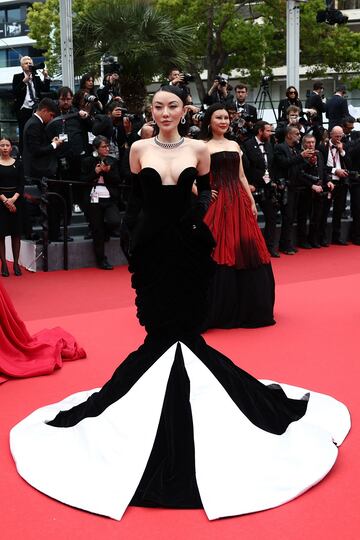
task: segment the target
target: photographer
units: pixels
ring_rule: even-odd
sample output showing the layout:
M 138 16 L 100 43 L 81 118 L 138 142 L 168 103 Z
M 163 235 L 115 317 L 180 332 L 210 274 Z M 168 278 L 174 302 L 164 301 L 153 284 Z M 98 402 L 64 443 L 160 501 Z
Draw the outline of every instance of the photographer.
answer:
M 179 68 L 175 67 L 169 71 L 168 76 L 168 80 L 160 86 L 173 85 L 179 87 L 187 94 L 190 94 L 190 89 L 188 84 L 193 78 L 191 75 L 181 72 Z
M 228 90 L 228 84 L 227 77 L 222 75 L 217 75 L 214 80 L 212 85 L 209 89 L 203 101 L 204 105 L 209 106 L 216 103 L 223 103 L 225 107 L 232 102 L 233 96 L 229 95 Z
M 283 194 L 280 208 L 282 216 L 282 223 L 279 247 L 280 251 L 287 255 L 293 255 L 298 251 L 294 248 L 293 239 L 293 225 L 297 209 L 297 203 L 298 195 L 297 186 L 299 174 L 299 168 L 303 166 L 305 159 L 313 155 L 313 151 L 308 149 L 300 151 L 299 145 L 300 139 L 300 132 L 297 126 L 287 126 L 285 133 L 285 139 L 284 143 L 276 144 L 274 150 L 274 166 L 276 173 L 276 178 L 280 188 L 282 188 Z
M 319 151 L 322 153 L 328 177 L 328 184 L 329 188 L 332 192 L 333 207 L 332 224 L 332 243 L 343 246 L 347 245 L 347 242 L 341 239 L 341 218 L 343 210 L 345 206 L 348 187 L 348 169 L 350 169 L 351 165 L 349 156 L 345 150 L 342 140 L 344 135 L 343 130 L 340 126 L 334 126 L 330 133 L 330 139 L 327 143 L 319 145 Z M 327 245 L 326 233 L 327 219 L 331 205 L 331 200 L 324 205 L 324 209 L 322 223 L 322 235 L 323 245 Z
M 120 182 L 117 160 L 109 156 L 109 145 L 106 137 L 100 136 L 94 138 L 93 144 L 94 150 L 93 155 L 85 158 L 82 163 L 82 179 L 87 185 L 85 192 L 85 203 L 92 233 L 94 250 L 98 268 L 105 270 L 112 270 L 113 266 L 110 264 L 105 255 L 105 242 L 109 237 L 111 232 L 120 226 L 121 218 L 120 212 L 118 208 L 119 188 L 119 180 Z
M 58 91 L 58 105 L 60 114 L 51 121 L 46 127 L 46 132 L 50 139 L 58 136 L 63 142 L 57 153 L 58 165 L 58 175 L 60 179 L 80 181 L 81 172 L 81 158 L 90 153 L 91 148 L 88 143 L 88 133 L 91 129 L 91 121 L 87 112 L 83 110 L 79 110 L 73 106 L 73 91 L 68 87 L 61 87 Z M 72 203 L 83 206 L 83 190 L 81 186 L 77 185 L 73 185 L 71 194 L 69 185 L 65 185 L 59 188 L 61 193 L 66 199 L 68 212 L 68 223 L 70 223 L 72 211 Z
M 279 257 L 279 254 L 275 247 L 276 218 L 278 210 L 276 196 L 276 189 L 273 167 L 274 155 L 271 141 L 272 132 L 271 125 L 264 121 L 259 121 L 255 126 L 255 136 L 247 140 L 243 145 L 244 155 L 248 159 L 244 159 L 244 170 L 251 190 L 264 215 L 265 219 L 264 237 L 269 252 L 272 257 Z
M 306 122 L 301 116 L 301 111 L 299 107 L 291 105 L 286 111 L 286 117 L 285 121 L 279 122 L 275 131 L 275 138 L 278 143 L 283 143 L 285 140 L 286 132 L 287 128 L 292 126 L 297 128 L 300 133 L 300 142 L 306 131 L 305 126 Z
M 350 202 L 352 221 L 350 232 L 350 237 L 353 244 L 360 245 L 360 180 L 359 176 L 360 170 L 360 132 L 353 129 L 355 121 L 354 117 L 346 117 L 344 120 L 342 125 L 344 134 L 342 141 L 344 144 L 345 151 L 349 154 L 351 171 L 349 171 L 350 197 Z
M 85 111 L 91 116 L 102 111 L 103 107 L 97 96 L 95 92 L 94 85 L 94 77 L 89 73 L 87 73 L 82 76 L 80 83 L 80 88 L 78 92 L 74 95 L 73 102 L 74 105 L 77 109 Z
M 305 150 L 311 150 L 313 153 L 304 158 L 304 162 L 299 170 L 298 188 L 299 194 L 298 198 L 297 219 L 297 234 L 298 246 L 304 249 L 316 248 L 320 248 L 320 229 L 323 203 L 325 199 L 331 196 L 327 186 L 327 178 L 326 171 L 322 154 L 315 150 L 316 144 L 316 140 L 314 136 L 310 134 L 306 134 L 303 138 L 301 147 Z M 310 218 L 309 231 L 307 235 L 307 219 Z
M 116 71 L 111 71 L 105 75 L 103 82 L 103 87 L 97 90 L 97 95 L 102 105 L 103 109 L 110 103 L 113 101 L 117 101 L 121 106 L 125 106 L 123 100 L 121 97 L 121 91 L 119 77 L 119 73 Z
M 28 119 L 30 119 L 42 96 L 42 94 L 50 91 L 50 79 L 44 65 L 38 66 L 34 66 L 33 61 L 29 56 L 23 56 L 20 61 L 21 67 L 23 71 L 13 76 L 12 87 L 14 98 L 14 107 L 18 122 L 19 130 L 19 149 L 22 154 L 23 147 L 23 133 L 24 127 Z M 42 68 L 43 80 L 37 75 L 37 71 Z

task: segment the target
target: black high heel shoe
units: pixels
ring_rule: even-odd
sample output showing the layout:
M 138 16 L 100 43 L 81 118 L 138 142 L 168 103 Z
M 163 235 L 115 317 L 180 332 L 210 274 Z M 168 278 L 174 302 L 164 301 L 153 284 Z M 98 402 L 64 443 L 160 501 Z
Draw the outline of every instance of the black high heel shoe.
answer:
M 9 271 L 7 267 L 7 265 L 2 264 L 1 267 L 1 275 L 4 277 L 9 277 Z
M 17 276 L 21 276 L 22 274 L 22 272 L 19 266 L 14 264 L 13 267 L 14 275 Z

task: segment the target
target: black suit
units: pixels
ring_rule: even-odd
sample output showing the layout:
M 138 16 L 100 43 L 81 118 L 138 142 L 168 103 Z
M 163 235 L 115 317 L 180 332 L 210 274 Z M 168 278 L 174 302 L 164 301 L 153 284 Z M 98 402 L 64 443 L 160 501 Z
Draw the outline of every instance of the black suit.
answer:
M 322 113 L 326 111 L 326 106 L 320 96 L 317 92 L 313 91 L 307 99 L 305 103 L 305 107 L 309 109 L 314 109 L 317 111 L 319 119 L 318 124 L 322 126 L 323 124 Z
M 360 181 L 350 181 L 350 198 L 352 222 L 350 233 L 351 241 L 360 246 Z M 349 154 L 351 170 L 360 173 L 360 131 L 352 131 L 349 135 L 344 137 L 345 151 Z
M 340 239 L 341 227 L 341 217 L 345 207 L 348 186 L 347 185 L 342 178 L 331 179 L 331 177 L 333 166 L 327 165 L 329 154 L 329 149 L 330 141 L 329 143 L 320 145 L 319 150 L 323 156 L 326 171 L 328 176 L 328 180 L 332 181 L 336 185 L 332 193 L 332 199 L 329 199 L 324 206 L 322 229 L 322 236 L 325 238 L 326 225 L 328 216 L 331 206 L 331 202 L 333 201 L 332 232 L 332 241 L 337 241 Z M 346 152 L 344 156 L 340 156 L 340 164 L 342 169 L 349 169 L 350 163 L 350 157 Z
M 264 237 L 269 250 L 274 250 L 275 246 L 276 217 L 277 213 L 273 199 L 273 191 L 270 182 L 266 184 L 263 178 L 267 169 L 272 181 L 274 178 L 273 164 L 274 156 L 272 145 L 268 142 L 264 143 L 264 150 L 266 154 L 267 165 L 265 161 L 264 155 L 258 144 L 257 140 L 254 136 L 243 144 L 244 155 L 245 159 L 243 161 L 245 173 L 248 180 L 249 184 L 255 186 L 256 190 L 259 194 L 259 198 L 258 203 L 264 215 L 265 219 Z
M 34 93 L 35 100 L 33 108 L 27 108 L 23 107 L 27 92 L 27 85 L 23 81 L 26 73 L 22 72 L 13 76 L 12 87 L 14 98 L 14 108 L 17 116 L 19 128 L 19 146 L 21 153 L 23 148 L 23 133 L 24 127 L 28 119 L 31 118 L 34 109 L 35 109 L 37 102 L 41 99 L 42 93 L 50 91 L 50 79 L 45 79 L 42 81 L 39 76 L 36 75 L 32 77 L 35 92 Z
M 27 122 L 24 129 L 24 134 L 23 159 L 25 176 L 28 176 L 41 179 L 42 177 L 55 178 L 57 173 L 57 152 L 46 133 L 46 127 L 37 115 L 33 115 Z M 52 198 L 48 207 L 49 219 L 49 234 L 50 240 L 57 240 L 60 232 L 60 221 L 61 207 L 58 199 Z M 52 185 L 49 190 L 54 191 L 57 189 Z
M 303 165 L 304 161 L 300 153 L 298 148 L 291 148 L 286 142 L 275 145 L 274 154 L 274 165 L 277 179 L 281 178 L 286 180 L 288 187 L 287 203 L 281 205 L 282 223 L 279 247 L 283 251 L 288 251 L 293 249 L 293 225 L 297 208 L 298 193 L 297 189 L 299 181 L 299 168 Z
M 295 106 L 299 108 L 301 112 L 303 108 L 302 106 L 302 102 L 298 99 L 294 101 L 290 101 L 289 98 L 285 98 L 281 100 L 280 101 L 278 107 L 278 122 L 282 121 L 287 122 L 287 109 L 291 106 Z
M 297 235 L 299 245 L 308 241 L 312 244 L 318 244 L 323 240 L 320 236 L 324 202 L 324 196 L 322 193 L 318 194 L 311 188 L 315 184 L 327 189 L 327 176 L 323 157 L 322 153 L 318 153 L 316 161 L 312 163 L 310 160 L 305 159 L 299 170 L 299 176 L 300 188 L 298 201 L 297 218 Z M 309 233 L 307 236 L 307 222 L 308 216 L 310 218 Z M 319 179 L 316 182 L 315 178 Z
M 329 120 L 329 131 L 335 126 L 341 126 L 343 121 L 349 114 L 348 105 L 347 100 L 343 97 L 337 94 L 336 94 L 326 102 L 326 115 Z

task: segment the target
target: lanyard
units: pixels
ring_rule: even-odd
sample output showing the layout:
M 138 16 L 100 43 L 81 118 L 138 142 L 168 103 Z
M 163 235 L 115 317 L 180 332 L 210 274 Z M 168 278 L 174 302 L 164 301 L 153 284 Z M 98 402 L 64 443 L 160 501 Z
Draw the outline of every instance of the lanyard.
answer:
M 337 147 L 336 149 L 335 147 L 335 154 L 333 153 L 333 149 L 334 147 L 330 147 L 331 157 L 332 155 L 333 164 L 334 168 L 336 168 L 337 162 L 336 158 L 338 151 Z

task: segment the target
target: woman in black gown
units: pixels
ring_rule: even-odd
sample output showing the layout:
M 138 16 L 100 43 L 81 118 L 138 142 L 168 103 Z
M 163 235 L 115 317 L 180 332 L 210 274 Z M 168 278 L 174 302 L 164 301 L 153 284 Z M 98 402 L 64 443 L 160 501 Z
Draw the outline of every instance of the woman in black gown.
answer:
M 24 186 L 24 182 L 23 169 L 20 161 L 15 160 L 11 155 L 12 145 L 11 141 L 7 137 L 0 140 L 0 238 L 0 249 L 1 273 L 3 277 L 9 277 L 9 272 L 6 261 L 5 244 L 5 236 L 11 236 L 11 240 L 13 255 L 13 268 L 15 276 L 21 276 L 21 270 L 18 262 L 20 250 L 20 238 L 22 226 L 21 211 L 22 197 Z
M 177 128 L 184 111 L 181 95 L 172 87 L 164 87 L 153 97 L 153 116 L 159 127 L 159 137 L 135 142 L 131 150 L 130 163 L 133 174 L 133 190 L 125 222 L 130 232 L 130 268 L 140 323 L 144 325 L 148 334 L 143 345 L 127 357 L 103 388 L 78 393 L 58 403 L 37 410 L 12 429 L 10 444 L 19 474 L 39 490 L 65 503 L 120 520 L 128 505 L 185 508 L 204 508 L 209 519 L 245 513 L 272 507 L 292 499 L 323 478 L 335 462 L 337 449 L 333 442 L 341 444 L 350 426 L 347 408 L 332 398 L 293 387 L 271 384 L 265 385 L 237 367 L 228 359 L 205 343 L 198 331 L 206 314 L 207 288 L 213 265 L 210 255 L 214 245 L 212 237 L 202 219 L 211 199 L 208 174 L 210 159 L 205 143 L 180 137 Z M 195 205 L 191 204 L 192 185 L 196 178 L 199 196 Z M 54 465 L 54 455 L 60 456 Z

